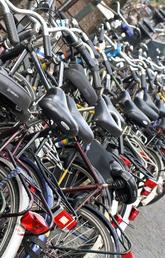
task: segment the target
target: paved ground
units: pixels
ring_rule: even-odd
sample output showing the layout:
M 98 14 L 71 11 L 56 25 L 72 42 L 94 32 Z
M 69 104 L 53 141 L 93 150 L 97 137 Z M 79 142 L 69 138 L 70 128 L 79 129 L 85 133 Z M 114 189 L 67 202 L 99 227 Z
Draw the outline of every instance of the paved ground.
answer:
M 133 225 L 135 226 L 135 229 L 130 228 L 126 231 L 128 235 L 132 241 L 133 247 L 133 251 L 135 255 L 135 258 L 165 258 L 165 198 L 163 198 L 163 199 L 152 205 L 147 207 L 143 207 L 140 209 L 141 211 L 136 221 Z

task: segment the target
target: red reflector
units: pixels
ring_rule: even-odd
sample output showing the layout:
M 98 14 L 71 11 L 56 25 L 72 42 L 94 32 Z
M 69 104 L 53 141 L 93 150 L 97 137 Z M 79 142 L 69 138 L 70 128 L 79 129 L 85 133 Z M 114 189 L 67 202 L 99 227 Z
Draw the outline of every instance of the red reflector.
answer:
M 144 184 L 146 186 L 152 189 L 156 187 L 158 184 L 157 182 L 151 179 L 147 179 Z
M 118 214 L 117 213 L 114 217 L 114 218 L 118 224 L 122 223 L 123 222 L 123 218 Z M 114 228 L 118 227 L 117 226 L 115 222 L 113 220 L 112 223 L 111 223 Z
M 131 251 L 127 253 L 122 255 L 122 258 L 134 258 L 134 255 Z
M 21 223 L 22 227 L 23 227 L 28 231 L 36 235 L 39 235 L 44 233 L 48 231 L 49 229 L 48 225 L 47 224 L 42 216 L 34 212 L 30 211 L 27 212 L 23 215 L 21 219 Z
M 32 186 L 29 187 L 29 188 L 32 193 L 35 193 L 36 192 L 36 188 L 35 188 Z
M 77 225 L 77 221 L 66 211 L 62 209 L 61 208 L 59 213 L 57 210 L 58 214 L 54 217 L 54 222 L 59 228 L 63 229 L 70 230 Z
M 126 156 L 121 155 L 120 158 L 121 158 L 125 165 L 125 166 L 130 167 L 132 163 L 131 162 L 130 160 L 125 157 Z
M 144 189 L 141 193 L 141 195 L 146 196 L 148 196 L 151 192 L 151 191 Z
M 165 154 L 165 149 L 163 148 L 161 148 L 161 153 Z
M 129 218 L 130 221 L 134 221 L 139 214 L 140 212 L 136 207 L 132 207 L 132 209 L 130 213 Z

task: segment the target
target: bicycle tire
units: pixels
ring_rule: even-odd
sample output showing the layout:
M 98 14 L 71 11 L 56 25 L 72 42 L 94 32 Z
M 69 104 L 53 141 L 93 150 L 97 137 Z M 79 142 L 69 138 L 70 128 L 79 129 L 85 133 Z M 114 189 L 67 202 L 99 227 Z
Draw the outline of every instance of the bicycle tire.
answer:
M 156 163 L 158 167 L 159 172 L 160 171 L 162 170 L 164 175 L 164 165 L 162 159 L 161 161 L 161 156 L 158 155 L 157 152 L 156 152 L 150 148 L 147 149 L 152 153 L 152 157 L 153 156 Z M 165 178 L 163 181 L 163 186 L 162 186 L 163 188 L 161 193 L 157 193 L 157 194 L 152 201 L 147 204 L 148 205 L 150 205 L 160 200 L 165 194 Z M 157 179 L 159 179 L 159 176 L 161 175 L 159 175 Z
M 82 254 L 80 249 L 78 250 L 76 255 L 75 251 L 71 252 L 69 255 L 65 253 L 61 254 L 62 253 L 57 254 L 58 250 L 57 249 L 53 250 L 52 248 L 50 249 L 54 251 L 47 250 L 47 252 L 51 252 L 51 256 L 43 256 L 44 258 L 51 257 L 52 254 L 53 256 L 53 252 L 56 252 L 56 257 L 65 257 L 69 258 L 70 257 L 75 258 L 73 257 L 86 258 L 94 258 L 98 257 L 111 258 L 115 256 L 112 254 L 97 254 L 99 255 L 92 253 L 88 253 L 88 250 L 92 250 L 94 251 L 96 247 L 97 244 L 99 248 L 100 240 L 100 234 L 102 238 L 102 241 L 101 246 L 104 245 L 104 251 L 107 252 L 114 252 L 114 244 L 111 235 L 109 231 L 105 225 L 101 220 L 100 217 L 88 209 L 83 207 L 79 211 L 79 218 L 81 217 L 84 221 L 85 219 L 88 221 L 88 225 L 95 227 L 96 231 L 93 231 L 96 233 L 98 230 L 99 234 L 99 235 L 94 244 L 89 242 L 89 240 L 84 243 L 87 248 L 87 246 L 87 242 L 91 249 L 87 249 L 87 253 L 86 254 Z M 76 232 L 76 227 L 70 232 L 72 236 L 71 235 L 71 239 L 70 243 L 72 243 L 70 247 L 70 248 L 75 246 L 77 249 L 77 245 L 76 241 L 80 240 L 77 236 L 78 229 L 80 230 L 80 226 L 79 226 Z M 70 233 L 63 232 L 58 234 L 61 234 L 61 239 L 65 240 L 69 237 L 67 236 L 68 237 L 63 236 L 68 234 Z M 85 234 L 87 231 L 83 232 L 83 234 L 81 230 L 80 234 L 81 240 L 84 237 L 85 240 Z M 60 239 L 56 233 L 56 238 L 59 243 Z M 49 243 L 52 242 L 52 239 L 49 239 Z M 67 245 L 66 240 L 64 245 L 66 247 Z M 74 240 L 73 238 L 74 234 L 76 236 Z M 63 246 L 59 246 L 60 249 Z M 90 241 L 92 240 L 90 237 Z
M 17 258 L 27 258 L 31 257 L 31 254 L 38 255 L 36 254 L 40 255 L 42 248 L 42 247 L 46 242 L 47 238 L 45 234 L 38 236 L 25 236 L 19 249 L 17 254 Z M 36 165 L 28 158 L 24 156 L 20 158 L 25 165 L 30 171 L 34 181 L 36 182 L 40 189 L 42 189 L 43 194 L 45 199 L 49 205 L 50 206 L 52 205 L 51 196 L 53 199 L 52 193 L 41 174 L 40 171 Z M 45 215 L 46 218 L 48 219 L 49 218 Z
M 0 244 L 0 257 L 6 257 L 5 252 L 7 253 L 7 250 L 11 243 L 10 242 L 12 238 L 13 234 L 13 233 L 17 227 L 18 218 L 16 217 L 11 217 L 7 219 L 8 220 L 7 224 L 8 224 L 7 228 L 4 234 Z M 19 212 L 19 190 L 18 185 L 16 179 L 14 179 L 9 182 L 7 182 L 4 188 L 4 191 L 7 188 L 9 191 L 10 196 L 8 196 L 8 199 L 11 198 L 10 205 L 10 212 Z M 0 176 L 1 180 L 6 177 L 9 173 L 10 172 L 10 168 L 4 164 L 0 163 Z M 7 218 L 2 218 L 0 219 L 1 223 L 1 227 L 3 224 L 3 228 L 1 229 L 1 233 L 3 233 L 4 227 L 6 223 L 6 219 Z
M 85 175 L 85 181 L 90 184 L 91 183 L 95 183 L 95 180 L 90 172 L 88 172 L 88 171 L 81 161 L 77 160 L 79 161 L 74 162 L 71 166 L 69 170 L 70 171 L 74 170 L 75 169 L 79 172 Z M 103 203 L 106 207 L 110 207 L 111 205 L 111 197 L 109 193 L 109 189 L 108 188 L 104 188 L 101 192 L 101 194 L 99 198 L 99 201 Z M 99 178 L 100 182 L 104 183 L 105 182 L 104 179 L 100 173 L 97 169 L 93 167 L 94 168 L 98 178 Z M 104 213 L 102 205 L 101 207 L 100 205 L 99 210 Z M 71 185 L 72 187 L 74 186 L 78 186 L 75 181 L 75 185 Z M 67 187 L 69 185 L 64 185 L 64 187 Z M 77 172 L 73 174 L 76 175 L 77 175 Z M 95 208 L 97 207 L 94 204 Z M 80 182 L 83 184 L 85 183 Z M 73 183 L 73 178 L 72 181 Z M 81 192 L 80 194 L 82 194 Z M 67 181 L 68 183 L 68 180 Z

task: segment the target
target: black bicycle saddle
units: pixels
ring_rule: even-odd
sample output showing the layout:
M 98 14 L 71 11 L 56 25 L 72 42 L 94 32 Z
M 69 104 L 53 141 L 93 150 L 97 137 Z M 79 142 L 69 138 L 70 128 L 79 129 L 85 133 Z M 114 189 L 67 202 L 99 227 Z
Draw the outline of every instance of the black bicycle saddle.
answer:
M 95 108 L 95 112 L 94 119 L 97 125 L 104 129 L 105 129 L 110 132 L 112 136 L 119 137 L 122 133 L 122 131 L 116 123 L 112 116 L 111 115 L 105 102 L 103 98 L 101 97 L 100 97 Z
M 159 125 L 159 128 L 162 129 L 163 133 L 165 133 L 165 118 L 162 118 Z
M 103 97 L 105 101 L 109 111 L 110 113 L 112 111 L 116 113 L 116 114 L 119 118 L 121 122 L 122 126 L 123 125 L 125 124 L 125 120 L 124 119 L 113 104 L 112 103 L 110 99 L 107 95 L 103 95 Z M 112 115 L 113 117 L 113 114 Z
M 67 103 L 70 111 L 74 119 L 78 125 L 79 128 L 78 135 L 83 141 L 85 143 L 90 143 L 94 138 L 94 137 L 93 133 L 91 129 L 81 114 L 78 110 L 76 106 L 76 104 L 74 100 L 69 96 L 67 96 Z
M 48 91 L 48 92 L 42 99 L 39 103 L 40 106 L 43 110 L 47 117 L 52 119 L 57 126 L 65 133 L 69 133 L 70 135 L 74 136 L 78 134 L 78 126 L 76 122 L 72 116 L 68 107 L 67 103 L 66 96 L 63 90 L 59 88 L 53 88 Z
M 139 109 L 152 121 L 154 121 L 158 119 L 159 118 L 159 114 L 147 104 L 144 100 L 137 96 L 136 96 L 134 100 L 134 102 Z
M 81 65 L 77 64 L 73 64 L 69 66 L 71 67 L 65 69 L 64 74 L 65 79 L 70 82 L 72 86 L 80 91 L 86 102 L 90 105 L 95 105 L 96 103 L 98 98 L 96 93 L 94 89 L 91 85 L 86 76 Z
M 159 117 L 161 118 L 165 117 L 165 103 L 159 99 L 157 99 L 155 103 L 159 110 Z
M 135 180 L 131 174 L 123 169 L 119 163 L 115 160 L 111 152 L 108 152 L 103 145 L 101 145 L 98 141 L 94 140 L 91 144 L 90 147 L 87 152 L 87 155 L 90 160 L 92 164 L 100 173 L 106 182 L 109 183 L 114 181 L 117 179 L 124 181 L 125 187 L 121 190 L 123 190 L 123 194 L 127 194 L 127 199 L 123 202 L 128 204 L 132 203 L 136 200 L 137 196 L 137 185 Z M 117 188 L 114 192 L 119 193 Z
M 155 112 L 159 113 L 159 109 L 157 107 L 154 103 L 151 97 L 148 93 L 144 93 L 143 99 L 147 104 L 148 105 L 154 110 L 155 110 Z
M 151 121 L 149 119 L 135 104 L 132 100 L 128 91 L 123 91 L 121 97 L 121 103 L 123 104 L 124 110 L 123 110 L 125 115 L 129 121 L 133 122 L 137 125 L 145 127 L 148 126 Z

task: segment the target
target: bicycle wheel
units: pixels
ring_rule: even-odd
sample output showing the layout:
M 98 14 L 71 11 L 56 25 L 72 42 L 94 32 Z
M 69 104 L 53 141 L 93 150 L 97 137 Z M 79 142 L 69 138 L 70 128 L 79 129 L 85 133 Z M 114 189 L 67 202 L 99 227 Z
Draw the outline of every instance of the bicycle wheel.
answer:
M 44 235 L 37 236 L 31 235 L 25 235 L 21 245 L 17 253 L 17 258 L 25 258 L 30 256 L 30 254 L 34 254 L 36 256 L 40 257 L 41 250 L 43 247 L 47 239 L 46 235 L 42 234 Z M 52 192 L 49 192 L 48 187 L 45 182 L 40 171 L 33 162 L 26 157 L 24 157 L 26 156 L 22 157 L 22 162 L 24 162 L 24 164 L 29 171 L 33 179 L 33 180 L 40 189 L 42 189 L 43 195 L 47 202 L 50 207 L 53 205 L 53 201 L 50 200 Z M 34 196 L 34 201 L 36 202 L 33 202 L 32 210 L 39 209 L 38 205 L 41 205 L 42 207 L 42 203 Z M 45 217 L 43 218 L 46 218 L 46 214 L 41 214 Z M 47 219 L 49 219 L 48 216 Z
M 158 153 L 150 148 L 148 148 L 148 152 L 150 152 L 150 153 L 154 159 L 154 161 L 158 169 L 158 173 L 156 175 L 156 179 L 158 180 L 159 184 L 156 190 L 156 194 L 154 198 L 151 202 L 146 205 L 148 205 L 152 204 L 161 199 L 165 194 L 165 180 L 164 165 L 160 155 L 158 155 Z
M 106 254 L 106 252 L 114 252 L 114 246 L 112 238 L 110 233 L 104 224 L 101 220 L 100 217 L 95 214 L 86 208 L 81 208 L 78 212 L 78 222 L 75 228 L 68 232 L 62 231 L 56 227 L 51 233 L 49 239 L 47 243 L 47 248 L 44 253 L 45 253 L 44 258 L 49 257 L 64 258 L 62 257 L 72 258 L 76 257 L 83 258 L 81 257 L 88 258 L 95 258 L 99 257 L 110 258 L 114 257 L 114 255 Z M 105 252 L 104 254 L 98 253 L 98 251 Z M 89 252 L 92 251 L 93 253 Z
M 0 208 L 1 212 L 0 213 L 6 213 L 4 212 L 10 213 L 14 213 L 19 211 L 19 192 L 18 185 L 16 180 L 12 180 L 10 181 L 9 181 L 5 184 L 0 192 Z M 8 257 L 3 253 L 7 253 L 7 250 L 11 243 L 13 235 L 13 233 L 18 225 L 17 226 L 17 221 L 18 221 L 17 217 L 11 217 L 9 218 L 0 218 L 0 257 Z M 0 164 L 0 181 L 1 181 L 9 174 L 10 170 L 7 166 Z M 13 242 L 13 246 L 14 248 L 14 244 Z M 9 256 L 12 257 L 14 256 Z
M 71 187 L 85 186 L 87 185 L 94 184 L 96 183 L 94 178 L 92 174 L 83 166 L 83 164 L 76 162 L 77 163 L 73 163 L 70 168 L 63 181 L 61 182 L 60 187 L 64 188 Z M 106 188 L 101 191 L 100 192 L 98 197 L 97 195 L 97 201 L 103 203 L 107 208 L 111 206 L 111 199 L 108 188 Z M 79 199 L 79 197 L 82 197 L 81 200 L 83 200 L 83 196 L 85 197 L 88 193 L 87 191 L 85 192 L 79 192 L 74 195 L 70 193 L 66 193 L 67 198 L 74 198 L 75 201 Z M 105 181 L 99 172 L 94 168 L 98 178 L 99 178 L 100 182 L 104 183 Z M 104 213 L 103 208 L 101 205 L 100 207 L 98 203 L 97 206 L 97 208 Z M 96 209 L 96 205 L 93 201 L 93 204 L 91 204 L 95 206 Z M 60 176 L 59 179 L 60 181 Z
M 129 224 L 129 218 L 130 212 L 132 208 L 132 204 L 126 204 L 121 201 L 116 201 L 115 199 L 115 195 L 112 202 L 111 210 L 111 214 L 113 215 L 118 214 L 122 217 L 123 221 L 120 225 L 121 229 L 124 231 Z M 113 155 L 114 160 L 118 162 L 120 165 L 122 170 L 125 171 L 127 169 L 124 165 L 122 161 L 114 154 Z M 120 234 L 120 232 L 117 233 Z

